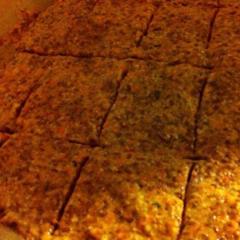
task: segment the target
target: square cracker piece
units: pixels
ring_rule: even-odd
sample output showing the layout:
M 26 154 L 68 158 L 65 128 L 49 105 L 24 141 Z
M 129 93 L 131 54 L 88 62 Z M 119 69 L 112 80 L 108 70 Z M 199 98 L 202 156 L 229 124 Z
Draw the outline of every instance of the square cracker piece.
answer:
M 3 130 L 9 128 L 14 130 L 21 128 L 32 133 L 41 134 L 46 132 L 52 135 L 52 137 L 66 139 L 86 143 L 94 141 L 98 138 L 98 131 L 104 117 L 112 102 L 123 74 L 126 70 L 124 62 L 107 59 L 81 59 L 70 57 L 43 57 L 27 54 L 19 54 L 16 58 L 15 62 L 7 69 L 3 78 L 0 82 L 0 91 L 1 95 L 0 104 L 0 125 Z
M 237 49 L 228 49 L 227 53 L 224 56 L 221 66 L 213 70 L 208 81 L 203 97 L 201 113 L 199 124 L 198 137 L 198 144 L 197 148 L 200 154 L 214 155 L 219 147 L 229 147 L 240 148 L 240 80 L 239 82 L 240 75 L 239 71 L 240 65 L 240 59 L 238 51 L 234 51 Z
M 42 80 L 42 76 L 44 71 L 51 66 L 51 61 L 47 58 L 45 62 L 38 61 L 39 59 L 37 56 L 28 54 L 18 54 L 6 67 L 4 72 L 0 79 L 0 131 L 13 132 L 16 128 L 15 121 L 19 114 L 23 105 L 28 98 L 31 93 L 34 89 L 38 88 Z
M 129 67 L 128 74 L 121 84 L 117 100 L 112 109 L 104 126 L 101 137 L 101 142 L 105 145 L 120 145 L 130 149 L 137 149 L 137 151 L 150 152 L 163 146 L 173 149 L 179 149 L 181 153 L 190 154 L 194 137 L 195 116 L 197 110 L 201 87 L 208 73 L 205 69 L 197 68 L 187 64 L 182 64 L 171 66 L 150 61 L 146 62 L 137 61 L 133 61 Z
M 238 23 L 240 20 L 240 2 L 236 3 L 230 0 L 229 2 L 233 3 L 233 5 L 220 8 L 215 21 L 212 33 L 212 37 L 210 46 L 208 50 L 208 55 L 210 60 L 214 66 L 220 66 L 224 60 L 225 56 L 229 54 L 229 53 L 239 55 L 240 44 L 239 42 L 240 34 L 238 30 Z M 220 3 L 224 4 L 224 0 Z
M 207 67 L 211 65 L 208 59 L 206 50 L 211 20 L 216 9 L 209 7 L 186 4 L 174 3 L 166 3 L 168 2 L 161 4 L 157 11 L 156 11 L 150 24 L 147 32 L 143 37 L 139 47 L 134 50 L 136 50 L 135 55 L 141 58 L 158 60 L 170 63 L 181 62 L 190 63 L 194 65 L 199 65 Z
M 209 239 L 213 240 L 218 239 L 239 239 L 240 237 L 239 225 L 240 217 L 240 183 L 239 178 L 240 172 L 239 168 L 240 158 L 240 150 L 230 151 L 227 149 L 222 148 L 215 157 L 208 162 L 203 161 L 196 166 L 190 184 L 189 192 L 187 200 L 185 223 L 181 240 L 196 240 Z
M 39 239 L 48 232 L 51 226 L 57 219 L 59 211 L 64 201 L 72 181 L 76 173 L 76 162 L 81 163 L 89 153 L 89 148 L 66 142 L 53 140 L 47 136 L 42 136 L 32 135 L 22 132 L 11 137 L 0 149 L 0 190 L 1 194 L 0 201 L 0 224 L 10 227 L 21 235 L 25 239 Z
M 107 57 L 111 56 L 118 57 L 125 57 L 129 55 L 130 49 L 134 47 L 144 33 L 155 7 L 151 0 L 114 0 L 108 0 L 90 1 L 84 0 L 82 1 L 68 1 L 61 3 L 57 3 L 45 11 L 37 20 L 23 38 L 19 47 L 24 50 L 36 52 L 43 54 L 55 54 L 78 56 L 102 56 Z
M 108 148 L 95 150 L 81 175 L 74 194 L 68 205 L 56 236 L 63 236 L 68 239 L 74 240 L 81 239 L 114 239 L 118 240 L 129 239 L 163 239 L 170 240 L 175 239 L 178 233 L 181 220 L 183 205 L 183 198 L 190 164 L 179 158 L 177 153 L 164 149 L 150 153 L 143 154 L 139 152 L 135 152 L 127 151 L 121 148 Z

